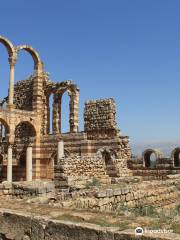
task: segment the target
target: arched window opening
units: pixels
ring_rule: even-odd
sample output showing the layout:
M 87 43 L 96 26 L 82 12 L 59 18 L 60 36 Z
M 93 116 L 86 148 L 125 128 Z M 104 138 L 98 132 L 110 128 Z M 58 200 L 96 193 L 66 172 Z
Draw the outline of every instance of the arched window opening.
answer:
M 61 110 L 61 133 L 66 133 L 70 132 L 70 120 L 71 122 L 70 115 L 70 98 L 67 91 L 62 95 Z
M 102 157 L 105 163 L 106 169 L 107 176 L 108 174 L 111 177 L 117 177 L 118 175 L 118 170 L 115 163 L 115 158 L 116 158 L 115 154 L 112 154 L 114 153 L 106 150 L 105 149 L 102 153 Z
M 155 168 L 157 163 L 157 157 L 155 153 L 156 152 L 149 150 L 151 151 L 147 151 L 144 155 L 144 163 L 145 167 L 150 168 Z

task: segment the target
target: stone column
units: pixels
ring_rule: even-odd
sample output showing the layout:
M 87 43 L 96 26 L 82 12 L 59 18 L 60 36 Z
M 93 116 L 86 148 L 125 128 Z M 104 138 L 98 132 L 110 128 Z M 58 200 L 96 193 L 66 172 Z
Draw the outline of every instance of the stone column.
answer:
M 61 131 L 61 104 L 62 94 L 56 93 L 54 94 L 53 103 L 53 112 L 52 117 L 53 117 L 52 121 L 53 125 L 53 133 L 56 134 L 60 133 Z
M 74 132 L 74 133 L 78 132 L 78 113 L 79 97 L 79 93 L 77 90 L 75 94 L 70 94 L 70 121 L 69 119 L 70 125 L 70 132 Z
M 9 90 L 8 103 L 9 107 L 12 107 L 13 106 L 14 94 L 14 71 L 16 62 L 16 58 L 14 57 L 10 57 L 9 60 L 10 67 L 10 71 L 9 86 Z
M 57 156 L 58 154 L 58 159 L 62 159 L 60 158 L 64 157 L 64 144 L 63 140 L 62 140 L 58 142 L 58 152 Z
M 10 144 L 8 147 L 8 153 L 7 168 L 7 180 L 10 184 L 12 181 L 12 147 Z
M 32 146 L 28 146 L 26 152 L 26 181 L 32 181 Z

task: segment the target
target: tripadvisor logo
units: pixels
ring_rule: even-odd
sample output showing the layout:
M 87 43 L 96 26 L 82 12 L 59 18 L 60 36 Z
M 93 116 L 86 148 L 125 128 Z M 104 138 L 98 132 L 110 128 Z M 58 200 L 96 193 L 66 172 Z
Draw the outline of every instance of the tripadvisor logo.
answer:
M 144 230 L 143 229 L 142 227 L 137 227 L 135 230 L 135 235 L 143 235 Z

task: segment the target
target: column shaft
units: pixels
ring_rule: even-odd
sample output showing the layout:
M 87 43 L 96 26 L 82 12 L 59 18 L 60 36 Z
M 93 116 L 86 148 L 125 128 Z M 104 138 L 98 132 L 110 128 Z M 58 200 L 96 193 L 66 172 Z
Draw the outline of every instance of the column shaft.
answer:
M 59 141 L 58 144 L 58 159 L 62 159 L 60 158 L 64 157 L 64 142 L 63 141 Z
M 26 181 L 32 181 L 32 148 L 30 145 L 28 148 L 27 146 L 26 155 Z
M 9 86 L 9 99 L 8 100 L 9 106 L 12 106 L 13 105 L 14 95 L 14 64 L 10 64 L 10 71 Z
M 7 181 L 11 183 L 12 181 L 12 148 L 10 145 L 8 148 L 8 155 L 7 170 Z

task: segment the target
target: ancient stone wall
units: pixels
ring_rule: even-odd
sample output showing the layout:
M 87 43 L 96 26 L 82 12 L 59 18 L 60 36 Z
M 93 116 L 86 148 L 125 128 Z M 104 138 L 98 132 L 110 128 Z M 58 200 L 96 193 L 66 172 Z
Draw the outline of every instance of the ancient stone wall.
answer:
M 70 199 L 64 203 L 64 204 L 70 208 L 88 209 L 105 212 L 115 212 L 120 211 L 125 208 L 130 209 L 142 207 L 150 207 L 152 206 L 157 207 L 174 206 L 179 204 L 179 199 L 180 195 L 178 190 L 180 185 L 180 181 L 177 177 L 176 179 L 169 179 L 165 181 L 146 181 L 140 182 L 135 184 L 131 182 L 131 184 L 125 186 L 119 187 L 116 184 L 113 188 L 109 186 L 105 189 L 97 188 L 90 191 L 85 190 L 81 192 L 77 193 Z
M 133 175 L 136 176 L 141 176 L 145 179 L 165 179 L 168 174 L 179 174 L 180 172 L 180 166 L 174 166 L 174 162 L 173 158 L 166 158 L 162 156 L 162 157 L 156 159 L 156 162 L 154 167 L 148 166 L 145 165 L 142 156 L 141 158 L 129 159 L 128 158 L 127 165 L 130 170 L 131 170 Z
M 85 103 L 84 116 L 84 130 L 88 135 L 88 139 L 105 138 L 109 137 L 113 137 L 117 135 L 117 130 L 116 121 L 115 116 L 116 118 L 116 110 L 115 103 L 114 99 L 110 98 L 111 99 L 104 99 L 92 101 L 88 101 Z

